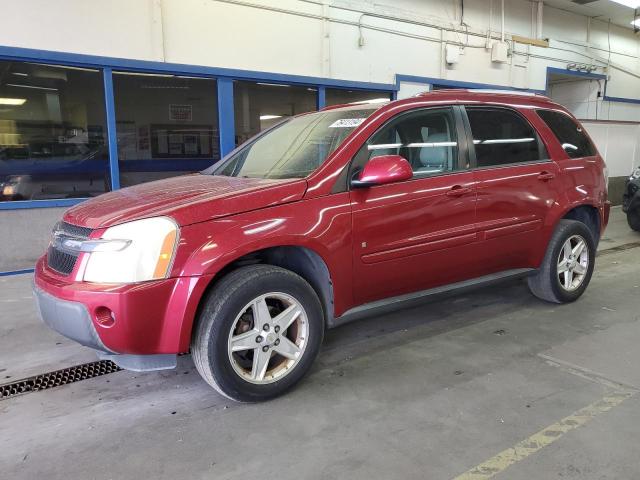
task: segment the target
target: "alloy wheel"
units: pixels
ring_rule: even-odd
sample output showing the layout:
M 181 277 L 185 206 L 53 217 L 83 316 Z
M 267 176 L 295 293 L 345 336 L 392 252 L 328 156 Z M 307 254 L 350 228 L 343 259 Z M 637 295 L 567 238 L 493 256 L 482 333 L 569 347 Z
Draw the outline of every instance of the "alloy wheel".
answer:
M 586 276 L 589 265 L 589 250 L 585 239 L 579 235 L 573 235 L 566 240 L 559 254 L 557 266 L 557 276 L 561 287 L 567 291 L 573 291 L 579 288 L 582 284 Z
M 290 373 L 302 357 L 307 344 L 309 325 L 307 316 L 301 304 L 293 296 L 279 292 L 273 292 L 259 296 L 246 305 L 238 315 L 231 328 L 228 339 L 228 355 L 235 372 L 246 381 L 256 384 L 266 384 L 275 382 Z

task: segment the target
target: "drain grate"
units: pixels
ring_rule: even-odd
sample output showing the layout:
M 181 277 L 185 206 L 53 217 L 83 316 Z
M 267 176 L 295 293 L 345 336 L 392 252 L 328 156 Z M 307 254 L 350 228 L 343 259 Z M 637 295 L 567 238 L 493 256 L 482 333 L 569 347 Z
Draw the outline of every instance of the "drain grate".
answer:
M 23 394 L 52 388 L 104 375 L 123 370 L 110 360 L 103 360 L 75 366 L 15 381 L 11 383 L 0 385 L 0 399 L 6 399 Z

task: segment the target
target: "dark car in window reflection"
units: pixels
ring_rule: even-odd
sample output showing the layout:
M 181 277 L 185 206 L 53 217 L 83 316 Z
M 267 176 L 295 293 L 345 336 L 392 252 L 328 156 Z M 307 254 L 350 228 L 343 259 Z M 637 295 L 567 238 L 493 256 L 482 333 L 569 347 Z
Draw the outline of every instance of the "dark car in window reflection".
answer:
M 108 156 L 106 146 L 100 145 L 49 143 L 38 144 L 32 143 L 28 146 L 20 146 L 0 147 L 0 201 L 23 200 L 34 200 L 89 197 L 98 195 L 109 190 Z

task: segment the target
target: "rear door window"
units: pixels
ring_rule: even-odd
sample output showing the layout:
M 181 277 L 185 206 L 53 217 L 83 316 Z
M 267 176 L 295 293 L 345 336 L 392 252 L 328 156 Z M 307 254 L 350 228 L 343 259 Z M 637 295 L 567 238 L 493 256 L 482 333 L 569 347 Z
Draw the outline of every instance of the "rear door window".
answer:
M 547 156 L 546 151 L 533 127 L 518 113 L 506 108 L 476 107 L 465 107 L 471 128 L 477 163 L 478 168 L 530 162 L 545 160 Z
M 564 113 L 556 111 L 540 109 L 536 111 L 540 117 L 552 131 L 570 158 L 579 158 L 592 156 L 596 155 L 597 151 L 585 133 L 580 125 L 575 122 L 572 118 Z

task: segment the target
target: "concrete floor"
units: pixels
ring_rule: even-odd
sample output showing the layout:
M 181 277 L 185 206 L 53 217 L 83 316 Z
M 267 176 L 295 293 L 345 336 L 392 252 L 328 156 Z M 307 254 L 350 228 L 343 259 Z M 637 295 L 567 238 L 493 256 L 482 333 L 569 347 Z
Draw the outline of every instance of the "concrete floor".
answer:
M 629 230 L 620 211 L 615 209 L 589 290 L 576 304 L 560 306 L 543 303 L 531 296 L 523 282 L 513 282 L 356 323 L 329 332 L 315 368 L 296 390 L 278 400 L 258 405 L 238 405 L 221 398 L 201 381 L 188 356 L 181 357 L 178 370 L 159 373 L 135 374 L 125 371 L 0 402 L 0 478 L 97 479 L 151 478 L 282 479 L 390 479 L 453 479 L 502 452 L 517 452 L 510 467 L 502 456 L 497 468 L 463 478 L 540 479 L 556 478 L 619 479 L 639 478 L 640 410 L 640 259 L 640 235 Z M 92 353 L 47 330 L 35 317 L 29 290 L 30 276 L 0 277 L 0 383 L 96 359 Z M 580 414 L 566 433 L 556 423 L 573 413 L 611 397 L 622 391 L 624 400 L 591 416 Z M 554 441 L 528 456 L 515 446 L 548 426 L 546 435 Z

